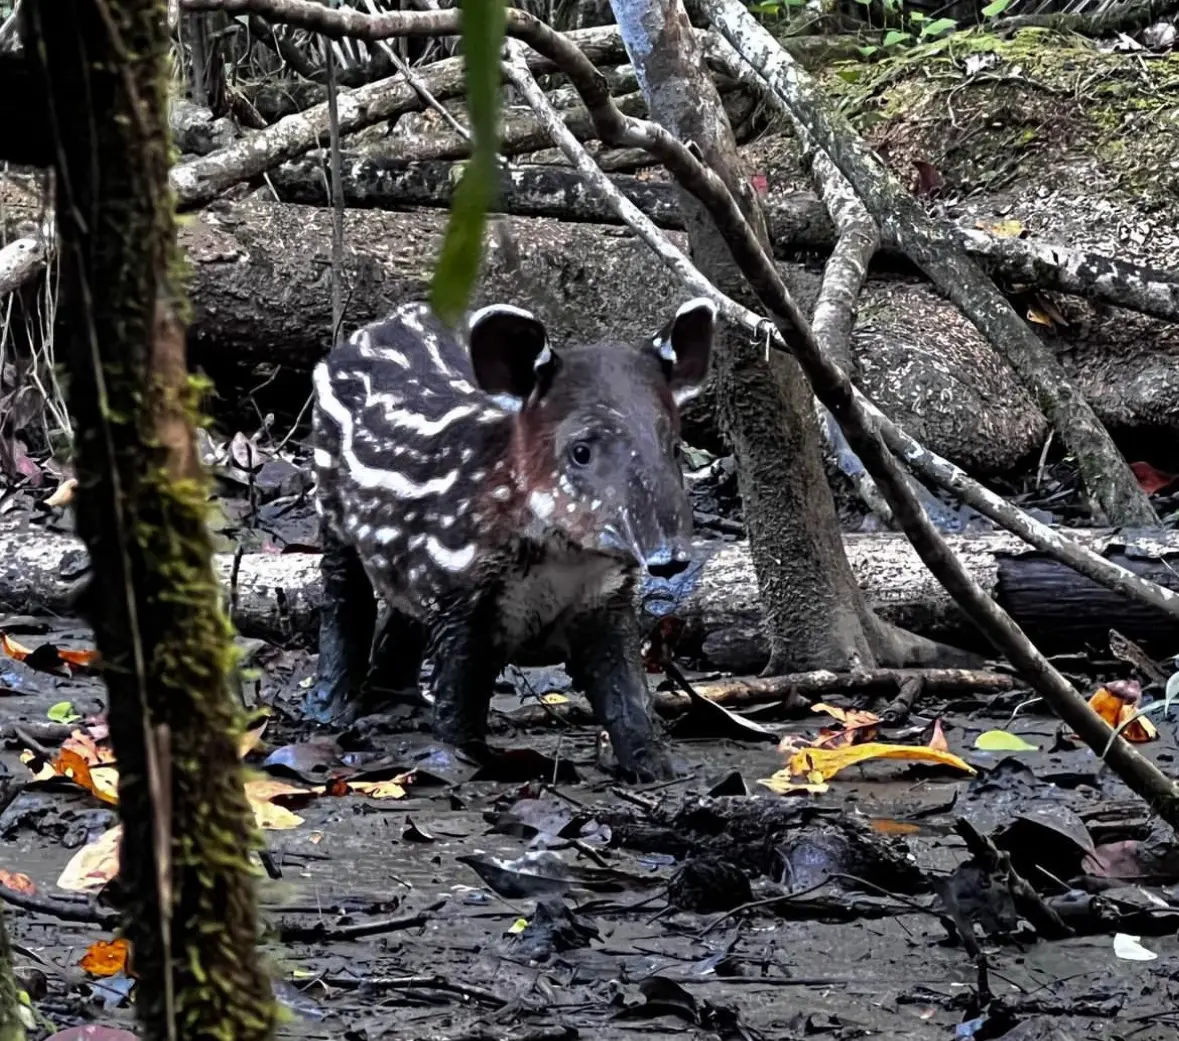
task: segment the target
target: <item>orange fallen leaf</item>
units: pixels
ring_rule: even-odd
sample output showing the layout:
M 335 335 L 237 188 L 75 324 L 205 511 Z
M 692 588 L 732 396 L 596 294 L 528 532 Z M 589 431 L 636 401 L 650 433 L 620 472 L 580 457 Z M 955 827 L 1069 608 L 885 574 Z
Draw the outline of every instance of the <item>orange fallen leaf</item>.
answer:
M 0 633 L 0 647 L 6 655 L 18 661 L 24 661 L 32 652 L 32 650 L 9 637 L 6 633 Z
M 871 829 L 883 834 L 912 834 L 919 833 L 921 829 L 918 825 L 908 822 L 904 822 L 886 818 L 876 818 L 869 821 L 869 825 Z
M 116 975 L 125 970 L 129 946 L 125 938 L 117 938 L 112 941 L 99 940 L 90 946 L 78 963 L 83 970 L 94 976 L 107 977 Z
M 88 790 L 107 803 L 118 804 L 117 788 L 118 780 L 117 770 L 113 767 L 92 767 L 77 751 L 63 747 L 52 765 L 54 769 L 59 775 L 67 777 Z
M 834 748 L 804 748 L 793 754 L 786 765 L 786 772 L 792 777 L 804 776 L 813 784 L 816 780 L 826 781 L 847 767 L 875 759 L 894 759 L 931 762 L 950 766 L 971 774 L 978 772 L 974 768 L 955 755 L 925 746 L 893 745 L 877 742 Z
M 0 886 L 16 892 L 32 895 L 36 893 L 36 886 L 29 877 L 21 873 L 13 872 L 0 868 Z
M 77 667 L 89 667 L 96 663 L 100 657 L 98 650 L 93 648 L 86 649 L 66 648 L 56 648 L 59 658 L 71 665 Z
M 38 668 L 58 671 L 51 668 L 54 661 L 66 664 L 74 668 L 88 667 L 97 661 L 99 656 L 96 649 L 74 649 L 57 647 L 49 643 L 37 648 L 29 648 L 10 637 L 5 633 L 0 633 L 0 649 L 8 656 L 18 661 L 27 663 Z
M 1089 706 L 1109 725 L 1115 729 L 1125 721 L 1131 719 L 1138 710 L 1140 690 L 1136 684 L 1112 683 L 1099 688 L 1089 699 Z M 1141 716 L 1123 729 L 1121 734 L 1128 742 L 1143 743 L 1155 740 L 1158 735 L 1157 729 L 1147 716 Z

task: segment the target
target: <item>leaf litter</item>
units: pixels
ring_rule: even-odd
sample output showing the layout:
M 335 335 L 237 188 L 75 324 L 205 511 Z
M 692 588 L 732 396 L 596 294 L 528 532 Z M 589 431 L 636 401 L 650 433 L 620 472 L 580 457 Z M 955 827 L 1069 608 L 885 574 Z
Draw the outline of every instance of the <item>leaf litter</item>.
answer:
M 980 999 L 970 944 L 984 946 L 990 968 L 1017 982 L 1001 1006 L 1018 1020 L 1115 1024 L 1121 1009 L 1164 1009 L 1179 960 L 1179 854 L 1172 839 L 1091 753 L 1049 716 L 1022 709 L 1019 691 L 964 714 L 945 704 L 919 704 L 904 722 L 886 724 L 876 703 L 828 695 L 802 719 L 763 714 L 755 724 L 676 738 L 690 774 L 674 784 L 627 788 L 602 777 L 594 728 L 497 731 L 498 760 L 480 768 L 436 743 L 421 729 L 335 733 L 299 726 L 291 717 L 309 661 L 290 651 L 278 684 L 264 679 L 238 750 L 247 766 L 247 794 L 266 840 L 267 869 L 258 886 L 269 951 L 281 957 L 280 1000 L 307 1028 L 329 1017 L 392 1037 L 475 1037 L 488 1008 L 510 1016 L 495 1037 L 555 1036 L 568 1028 L 609 1041 L 643 1032 L 766 1038 L 848 1030 L 925 1039 L 980 1035 L 1000 1024 L 999 1006 Z M 35 748 L 14 742 L 6 760 L 30 782 L 0 819 L 7 850 L 0 859 L 0 882 L 15 894 L 72 910 L 101 907 L 118 869 L 117 771 L 103 719 L 91 709 L 102 686 L 82 669 L 18 700 L 28 727 L 62 699 L 72 706 L 55 744 Z M 125 953 L 97 910 L 71 960 L 85 972 L 89 1007 L 54 1023 L 116 1030 L 131 1023 Z M 14 904 L 7 909 L 17 948 L 54 951 L 55 916 Z M 1152 712 L 1158 737 L 1137 747 L 1155 756 L 1175 740 L 1171 718 Z M 1093 685 L 1133 711 L 1150 701 L 1110 681 Z M 49 972 L 50 995 L 82 985 Z M 1084 938 L 1087 971 L 1077 978 L 1075 943 Z M 449 1011 L 446 1026 L 428 1027 L 441 1008 Z M 380 1001 L 360 1001 L 358 986 Z

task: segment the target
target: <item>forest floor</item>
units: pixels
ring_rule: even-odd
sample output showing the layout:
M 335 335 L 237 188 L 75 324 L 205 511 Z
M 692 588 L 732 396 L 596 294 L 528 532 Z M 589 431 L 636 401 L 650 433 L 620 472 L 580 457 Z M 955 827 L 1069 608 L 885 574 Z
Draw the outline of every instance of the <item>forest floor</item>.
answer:
M 834 1038 L 1174 1038 L 1179 1027 L 1179 866 L 1169 834 L 1098 760 L 1023 692 L 920 702 L 902 725 L 877 727 L 879 741 L 927 745 L 936 720 L 950 748 L 975 770 L 883 759 L 847 768 L 818 793 L 779 794 L 758 783 L 783 767 L 779 735 L 812 741 L 834 718 L 818 713 L 786 720 L 775 704 L 746 713 L 774 738 L 750 742 L 695 736 L 688 721 L 674 739 L 689 776 L 670 785 L 623 787 L 597 768 L 593 727 L 523 729 L 508 723 L 522 696 L 498 694 L 493 709 L 496 746 L 517 752 L 479 771 L 430 740 L 424 716 L 411 710 L 341 735 L 299 723 L 297 711 L 315 664 L 307 651 L 262 648 L 244 699 L 270 715 L 245 758 L 263 780 L 251 797 L 264 828 L 267 874 L 261 883 L 265 946 L 288 1017 L 280 1032 L 287 1037 L 523 1039 L 660 1036 L 785 1039 L 816 1035 Z M 10 904 L 5 910 L 20 973 L 49 1032 L 80 1023 L 130 1028 L 129 983 L 116 958 L 103 969 L 100 945 L 115 935 L 94 895 L 113 870 L 100 840 L 118 822 L 116 809 L 79 784 L 60 777 L 27 786 L 0 817 L 0 870 L 22 896 L 70 911 L 80 922 Z M 13 779 L 31 776 L 21 754 L 39 747 L 47 760 L 71 731 L 75 750 L 103 746 L 104 687 L 86 668 L 68 676 L 45 670 L 41 659 L 0 658 L 1 762 Z M 963 819 L 1010 853 L 1013 865 L 1075 928 L 1068 939 L 1039 936 L 1005 886 L 972 862 L 959 830 Z M 68 621 L 8 616 L 1 623 L 9 638 L 27 646 L 90 647 L 89 632 Z M 978 1014 L 979 963 L 949 934 L 941 890 L 976 918 L 993 1001 Z M 1176 726 L 1159 718 L 1157 739 L 1137 747 L 1171 772 Z M 987 752 L 974 747 L 980 733 L 998 729 L 1022 736 L 1031 750 Z M 77 889 L 78 855 L 90 850 L 90 889 Z M 727 914 L 722 909 L 781 894 L 787 898 Z M 94 788 L 108 787 L 113 771 L 95 766 Z M 871 706 L 835 696 L 827 701 L 848 710 Z

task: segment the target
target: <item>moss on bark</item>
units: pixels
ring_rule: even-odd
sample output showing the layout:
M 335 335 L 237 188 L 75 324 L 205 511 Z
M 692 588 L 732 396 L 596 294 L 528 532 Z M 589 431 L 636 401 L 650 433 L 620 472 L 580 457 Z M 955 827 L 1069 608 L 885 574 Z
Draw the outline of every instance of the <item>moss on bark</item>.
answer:
M 14 979 L 10 945 L 4 919 L 3 901 L 0 901 L 0 1041 L 25 1041 L 26 1034 L 20 1010 L 19 992 Z
M 168 176 L 170 149 L 167 115 L 169 44 L 164 0 L 25 0 L 23 33 L 49 100 L 56 151 L 56 203 L 61 249 L 61 297 L 55 332 L 59 356 L 68 359 L 68 401 L 76 432 L 77 527 L 90 552 L 93 579 L 80 607 L 94 628 L 108 689 L 111 737 L 120 766 L 120 811 L 124 826 L 119 885 L 144 1037 L 252 1041 L 272 1035 L 275 1015 L 269 982 L 259 960 L 252 851 L 257 839 L 236 748 L 242 722 L 227 682 L 234 664 L 232 637 L 212 568 L 212 546 L 206 523 L 208 488 L 193 443 L 198 386 L 189 380 L 185 355 L 183 285 Z

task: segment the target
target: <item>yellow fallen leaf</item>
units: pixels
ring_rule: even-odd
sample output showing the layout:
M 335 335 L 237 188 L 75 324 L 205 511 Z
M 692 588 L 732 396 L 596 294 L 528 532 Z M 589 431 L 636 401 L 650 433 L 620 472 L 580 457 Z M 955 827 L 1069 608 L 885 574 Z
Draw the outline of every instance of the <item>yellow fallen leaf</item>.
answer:
M 978 221 L 975 226 L 997 237 L 1019 237 L 1024 229 L 1020 221 L 1012 219 L 993 222 Z
M 238 749 L 239 757 L 243 759 L 252 751 L 256 748 L 269 721 L 264 719 L 260 724 L 242 734 L 239 740 L 239 745 Z
M 58 888 L 70 891 L 85 892 L 98 890 L 118 874 L 121 825 L 116 825 L 92 842 L 78 850 L 66 866 L 56 882 Z
M 394 779 L 380 781 L 368 781 L 348 782 L 348 788 L 352 791 L 365 795 L 375 799 L 398 799 L 406 797 L 406 790 Z
M 255 820 L 258 827 L 265 830 L 289 830 L 297 827 L 303 822 L 303 818 L 282 806 L 264 801 L 251 801 L 251 805 L 255 815 Z
M 778 794 L 782 795 L 805 792 L 815 794 L 821 794 L 829 790 L 829 786 L 824 782 L 812 783 L 796 783 L 792 781 L 790 772 L 784 769 L 775 773 L 769 778 L 758 779 L 757 783 L 766 787 Z
M 314 798 L 315 793 L 307 789 L 298 787 L 276 779 L 264 778 L 244 782 L 244 787 L 247 798 L 254 811 L 256 821 L 259 827 L 266 830 L 289 830 L 304 822 L 302 818 L 288 809 L 273 802 L 275 798 L 286 796 L 295 796 L 305 799 Z
M 565 695 L 555 692 L 551 692 L 543 695 L 540 699 L 544 704 L 554 705 L 567 703 L 569 699 Z
M 804 748 L 794 753 L 787 762 L 786 771 L 790 777 L 807 776 L 820 775 L 822 780 L 828 780 L 843 769 L 873 759 L 896 759 L 932 762 L 951 766 L 974 775 L 976 770 L 957 756 L 925 746 L 909 746 L 872 742 L 833 748 Z
M 987 751 L 1009 751 L 1013 752 L 1032 751 L 1038 751 L 1038 746 L 1030 743 L 1018 735 L 1002 730 L 991 730 L 982 733 L 976 738 L 975 745 L 976 749 Z
M 50 763 L 42 760 L 40 768 L 34 770 L 31 764 L 41 758 L 30 750 L 24 750 L 19 755 L 20 761 L 26 765 L 34 775 L 33 781 L 44 781 L 57 776 L 57 772 Z
M 63 481 L 48 498 L 44 501 L 44 505 L 51 507 L 67 506 L 72 500 L 79 481 L 72 477 Z

